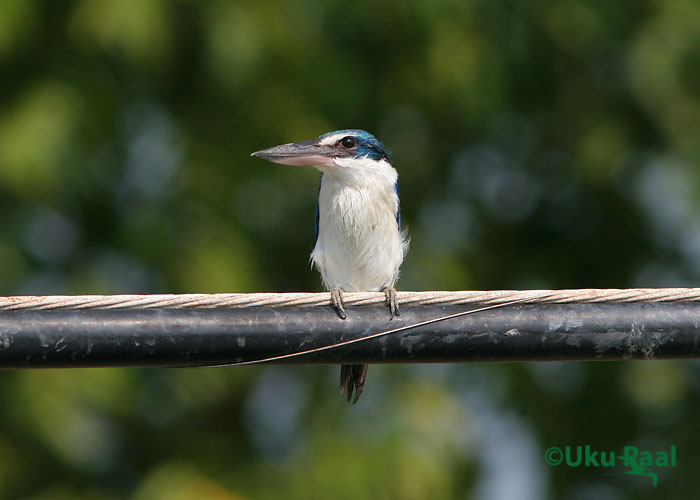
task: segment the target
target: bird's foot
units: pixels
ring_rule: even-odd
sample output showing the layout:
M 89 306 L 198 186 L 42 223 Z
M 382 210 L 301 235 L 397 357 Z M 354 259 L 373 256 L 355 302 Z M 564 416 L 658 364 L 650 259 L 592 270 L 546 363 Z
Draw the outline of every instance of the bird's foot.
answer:
M 331 291 L 331 304 L 335 309 L 338 316 L 342 319 L 346 319 L 346 315 L 344 307 L 343 293 L 343 289 L 339 287 L 334 287 Z
M 386 298 L 386 302 L 390 309 L 390 319 L 400 316 L 398 301 L 397 293 L 396 289 L 392 286 L 384 287 L 384 291 Z

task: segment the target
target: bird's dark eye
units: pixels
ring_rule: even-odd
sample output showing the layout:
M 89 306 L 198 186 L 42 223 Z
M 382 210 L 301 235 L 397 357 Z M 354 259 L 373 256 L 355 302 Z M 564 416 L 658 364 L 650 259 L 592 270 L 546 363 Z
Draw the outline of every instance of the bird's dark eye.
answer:
M 347 136 L 341 140 L 341 143 L 344 148 L 349 148 L 347 149 L 354 147 L 356 144 L 356 140 L 355 138 L 351 136 Z

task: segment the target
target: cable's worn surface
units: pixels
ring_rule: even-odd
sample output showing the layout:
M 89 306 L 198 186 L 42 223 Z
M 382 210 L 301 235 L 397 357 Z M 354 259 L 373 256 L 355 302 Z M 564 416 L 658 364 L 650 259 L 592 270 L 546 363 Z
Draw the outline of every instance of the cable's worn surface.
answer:
M 329 304 L 329 294 L 253 294 L 65 297 L 15 297 L 0 299 L 0 368 L 80 367 L 99 366 L 204 366 L 228 364 L 247 364 L 262 361 L 292 364 L 330 364 L 351 363 L 574 360 L 700 358 L 700 289 L 649 289 L 641 290 L 500 291 L 490 292 L 400 292 L 401 316 L 391 321 L 385 305 L 348 306 L 348 320 L 339 320 Z M 347 294 L 346 304 L 382 304 L 385 294 Z M 482 310 L 441 321 L 433 320 L 475 309 Z M 515 299 L 521 303 L 501 305 Z
M 73 296 L 28 296 L 0 297 L 0 310 L 41 309 L 92 309 L 143 308 L 219 308 L 264 306 L 275 307 L 297 307 L 326 306 L 329 302 L 329 293 L 235 293 L 231 294 L 97 295 Z M 686 302 L 700 302 L 700 288 L 657 288 L 653 289 L 609 289 L 458 291 L 398 292 L 399 303 L 403 305 L 474 305 L 497 304 L 526 299 L 529 304 L 557 304 L 613 302 L 618 303 Z M 385 294 L 381 292 L 344 293 L 344 300 L 347 305 L 379 305 L 385 302 Z

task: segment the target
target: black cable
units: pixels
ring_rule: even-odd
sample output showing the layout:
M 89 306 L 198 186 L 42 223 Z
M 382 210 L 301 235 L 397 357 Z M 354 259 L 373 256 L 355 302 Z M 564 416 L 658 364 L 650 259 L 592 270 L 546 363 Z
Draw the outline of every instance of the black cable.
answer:
M 0 311 L 0 368 L 15 368 L 115 366 L 210 366 L 254 361 L 322 347 L 395 329 L 472 309 L 459 306 L 406 306 L 401 309 L 401 316 L 391 321 L 386 307 L 347 307 L 348 320 L 339 320 L 330 307 L 270 307 L 199 309 L 120 309 Z M 700 358 L 700 303 L 531 305 L 511 305 L 483 311 L 332 348 L 269 361 L 278 364 L 420 363 L 427 362 L 578 360 L 689 358 Z

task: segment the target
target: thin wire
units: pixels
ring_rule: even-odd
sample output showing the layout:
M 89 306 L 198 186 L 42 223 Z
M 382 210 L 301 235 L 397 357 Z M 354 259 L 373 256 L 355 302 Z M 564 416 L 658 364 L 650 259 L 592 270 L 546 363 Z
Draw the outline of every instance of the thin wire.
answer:
M 292 358 L 345 346 L 356 343 L 363 342 L 377 338 L 429 325 L 467 315 L 525 302 L 529 300 L 528 298 L 520 299 L 500 304 L 492 305 L 448 315 L 384 331 L 329 345 L 291 353 L 265 358 L 240 362 L 209 365 L 205 366 L 242 366 L 247 365 L 262 364 L 279 360 Z

